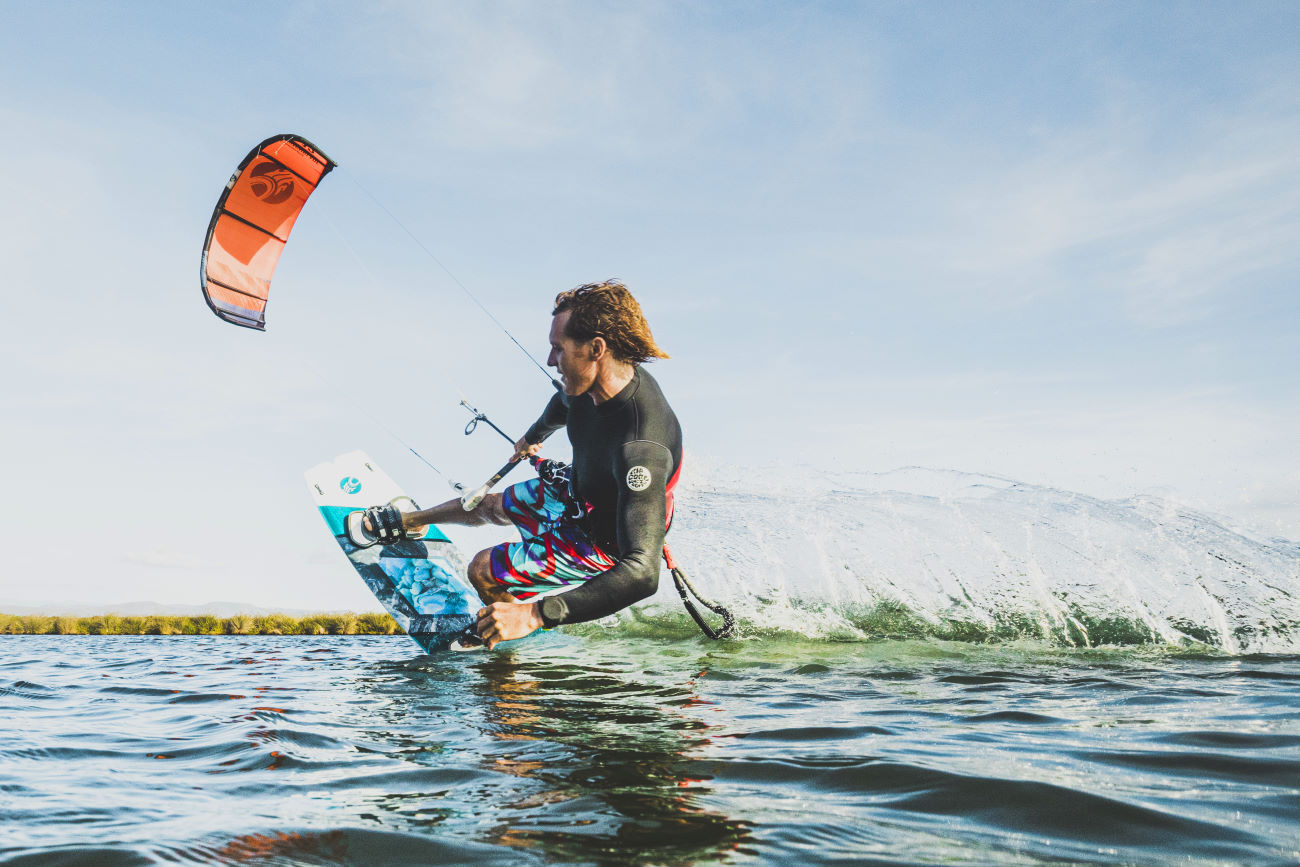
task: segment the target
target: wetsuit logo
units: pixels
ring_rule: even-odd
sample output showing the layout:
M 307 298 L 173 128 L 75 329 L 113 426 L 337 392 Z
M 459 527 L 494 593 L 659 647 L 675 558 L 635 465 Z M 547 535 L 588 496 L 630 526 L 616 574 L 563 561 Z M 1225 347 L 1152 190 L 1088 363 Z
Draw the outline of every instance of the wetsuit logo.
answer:
M 629 489 L 633 491 L 642 491 L 649 487 L 651 480 L 651 473 L 646 467 L 638 465 L 631 468 L 628 472 L 626 478 L 626 483 Z

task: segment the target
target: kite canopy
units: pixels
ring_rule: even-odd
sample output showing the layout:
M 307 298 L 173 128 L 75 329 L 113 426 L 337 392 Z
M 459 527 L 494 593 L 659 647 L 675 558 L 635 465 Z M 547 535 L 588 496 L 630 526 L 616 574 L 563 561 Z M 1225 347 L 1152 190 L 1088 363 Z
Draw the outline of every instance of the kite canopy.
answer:
M 241 326 L 265 331 L 265 311 L 272 275 L 295 222 L 311 193 L 337 164 L 304 138 L 287 134 L 271 137 L 252 150 L 231 177 L 213 213 L 205 241 L 201 265 L 201 283 L 207 303 L 218 317 Z

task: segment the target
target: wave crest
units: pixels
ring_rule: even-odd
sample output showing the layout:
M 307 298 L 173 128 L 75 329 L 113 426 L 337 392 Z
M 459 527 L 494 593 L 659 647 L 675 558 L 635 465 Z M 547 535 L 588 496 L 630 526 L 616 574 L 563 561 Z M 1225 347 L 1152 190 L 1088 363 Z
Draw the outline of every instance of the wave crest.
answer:
M 1230 653 L 1290 653 L 1300 651 L 1300 543 L 1257 538 L 1218 519 L 1151 496 L 1110 500 L 994 477 L 953 471 L 910 468 L 883 474 L 792 474 L 767 471 L 713 477 L 679 489 L 674 550 L 702 591 L 732 607 L 747 635 L 786 634 L 821 640 L 866 640 L 882 637 L 919 637 L 974 641 L 1039 639 L 1070 646 L 1157 644 L 1211 648 Z M 654 606 L 622 620 L 620 630 L 638 631 L 648 624 L 671 633 L 694 628 L 675 612 L 671 588 L 662 588 Z

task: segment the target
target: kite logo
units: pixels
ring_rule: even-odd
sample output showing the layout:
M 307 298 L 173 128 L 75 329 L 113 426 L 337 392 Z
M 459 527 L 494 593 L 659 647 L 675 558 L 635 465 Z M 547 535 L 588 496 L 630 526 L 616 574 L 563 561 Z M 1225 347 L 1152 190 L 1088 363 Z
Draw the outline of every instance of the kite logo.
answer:
M 360 481 L 354 477 L 345 477 L 340 482 L 340 487 L 346 494 L 355 494 L 359 492 L 362 486 Z
M 631 468 L 628 472 L 626 478 L 626 482 L 629 489 L 637 492 L 642 491 L 649 487 L 651 480 L 651 473 L 646 467 L 637 465 Z
M 295 188 L 293 173 L 275 163 L 267 162 L 254 167 L 249 174 L 249 190 L 257 198 L 269 204 L 281 204 L 291 197 Z

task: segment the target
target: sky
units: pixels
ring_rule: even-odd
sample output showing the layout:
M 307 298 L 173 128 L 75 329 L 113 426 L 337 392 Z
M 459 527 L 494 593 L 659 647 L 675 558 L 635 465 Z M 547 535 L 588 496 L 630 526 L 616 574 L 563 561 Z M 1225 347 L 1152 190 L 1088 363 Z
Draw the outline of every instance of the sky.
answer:
M 31 2 L 0 2 L 0 252 L 5 334 L 0 350 L 6 493 L 0 512 L 0 604 L 235 601 L 299 609 L 375 609 L 314 512 L 301 475 L 308 467 L 360 447 L 423 504 L 448 497 L 447 481 L 409 453 L 412 446 L 446 476 L 477 484 L 502 463 L 504 445 L 486 430 L 464 438 L 463 394 L 509 431 L 522 431 L 540 412 L 550 388 L 503 327 L 541 361 L 555 292 L 614 276 L 631 286 L 670 359 L 651 367 L 684 424 L 688 487 L 716 470 L 771 475 L 923 466 L 986 473 L 1106 498 L 1158 495 L 1261 537 L 1300 538 L 1300 10 L 1295 3 L 657 3 Z M 230 326 L 210 313 L 198 289 L 199 250 L 216 200 L 235 165 L 258 141 L 286 131 L 308 138 L 340 164 L 308 204 L 277 270 L 264 334 Z M 473 553 L 482 531 L 456 537 Z

